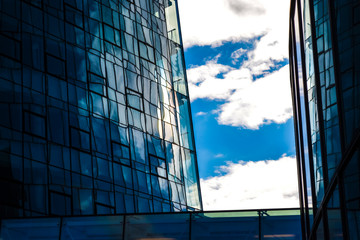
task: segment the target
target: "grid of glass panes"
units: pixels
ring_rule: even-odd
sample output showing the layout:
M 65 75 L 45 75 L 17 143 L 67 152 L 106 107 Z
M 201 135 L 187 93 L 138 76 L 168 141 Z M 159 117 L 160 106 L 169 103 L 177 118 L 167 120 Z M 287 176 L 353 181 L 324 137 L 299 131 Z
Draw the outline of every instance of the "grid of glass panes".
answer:
M 339 122 L 336 91 L 334 67 L 332 43 L 331 34 L 330 19 L 328 7 L 328 1 L 321 0 L 317 1 L 314 1 L 314 12 L 315 22 L 317 51 L 319 70 L 323 118 L 324 133 L 326 150 L 327 174 L 330 181 L 341 158 L 341 148 L 340 137 Z
M 339 53 L 338 60 L 339 68 L 338 70 L 341 81 L 340 85 L 341 89 L 342 104 L 345 136 L 345 145 L 348 147 L 355 136 L 354 134 L 356 129 L 360 128 L 360 103 L 359 99 L 360 85 L 360 73 L 359 64 L 360 44 L 359 38 L 360 34 L 360 5 L 359 1 L 353 0 L 348 1 L 334 1 L 334 10 L 337 18 L 336 25 L 337 48 Z
M 323 197 L 324 193 L 324 184 L 322 172 L 323 171 L 322 162 L 322 156 L 320 144 L 320 132 L 318 106 L 319 97 L 317 95 L 317 87 L 315 83 L 315 71 L 314 66 L 313 45 L 311 28 L 310 9 L 309 0 L 303 0 L 303 13 L 304 39 L 305 61 L 306 71 L 306 75 L 308 104 L 310 120 L 311 142 L 311 146 L 313 158 L 313 165 L 315 180 L 314 182 L 317 205 L 319 205 Z
M 183 61 L 181 45 L 168 39 L 166 8 L 176 7 L 176 2 L 143 0 L 128 1 L 106 0 L 16 0 L 12 1 L 2 0 L 0 10 L 1 24 L 0 39 L 2 43 L 0 50 L 1 111 L 3 115 L 0 122 L 2 174 L 0 178 L 2 189 L 9 189 L 9 195 L 1 199 L 1 214 L 7 216 L 67 215 L 108 214 L 131 212 L 149 212 L 176 211 L 201 208 L 195 153 Z M 176 81 L 183 82 L 183 86 L 174 91 L 175 71 L 182 74 L 176 75 Z

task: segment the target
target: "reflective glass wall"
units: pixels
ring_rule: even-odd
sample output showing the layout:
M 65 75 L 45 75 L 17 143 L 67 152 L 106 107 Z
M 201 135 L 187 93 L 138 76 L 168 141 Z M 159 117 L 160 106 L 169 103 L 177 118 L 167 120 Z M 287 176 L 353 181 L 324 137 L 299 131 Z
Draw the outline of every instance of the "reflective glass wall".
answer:
M 145 212 L 162 212 L 196 210 L 202 209 L 193 132 L 183 53 L 176 0 L 0 0 L 0 172 L 0 216 L 88 215 Z
M 360 62 L 357 53 L 359 49 L 360 29 L 359 19 L 360 9 L 360 1 L 320 0 L 293 0 L 291 5 L 290 20 L 290 34 L 291 84 L 292 88 L 299 177 L 300 195 L 303 229 L 306 239 L 360 239 L 360 225 L 358 224 L 360 205 L 360 180 L 359 176 L 360 160 L 358 153 L 360 145 L 360 120 L 359 116 L 360 94 L 358 87 L 360 83 Z
M 300 213 L 298 209 L 284 209 L 282 210 L 233 211 L 223 212 L 203 212 L 181 213 L 104 216 L 48 218 L 10 219 L 1 221 L 0 238 L 4 240 L 20 239 L 25 240 L 45 239 L 54 240 L 72 239 L 73 240 L 87 239 L 100 240 L 109 239 L 143 240 L 147 239 L 170 240 L 178 240 L 225 239 L 229 240 L 242 239 L 272 239 L 301 240 L 302 238 L 300 219 Z

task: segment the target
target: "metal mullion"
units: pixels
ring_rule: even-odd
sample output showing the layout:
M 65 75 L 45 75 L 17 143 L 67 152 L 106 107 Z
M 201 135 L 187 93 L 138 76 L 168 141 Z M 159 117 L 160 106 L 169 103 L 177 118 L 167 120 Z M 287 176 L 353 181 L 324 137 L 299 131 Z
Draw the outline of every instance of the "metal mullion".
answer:
M 304 161 L 305 161 L 304 152 L 304 146 L 302 124 L 302 116 L 301 118 L 302 113 L 301 108 L 300 91 L 298 83 L 299 79 L 298 78 L 298 73 L 299 69 L 298 69 L 296 64 L 294 64 L 295 70 L 295 81 L 292 83 L 295 85 L 294 90 L 296 93 L 294 97 L 297 104 L 297 119 L 296 123 L 297 135 L 298 135 L 296 141 L 298 141 L 298 151 L 302 157 L 297 160 L 299 169 L 298 174 L 299 181 L 301 181 L 301 189 L 299 189 L 302 197 L 301 202 L 304 213 L 305 214 L 302 220 L 304 225 L 302 227 L 304 233 L 306 230 L 306 235 L 308 235 L 309 230 L 309 220 L 308 201 L 306 175 L 306 171 Z M 296 44 L 295 47 L 295 62 L 297 63 L 297 59 Z
M 349 234 L 349 230 L 347 222 L 347 213 L 345 203 L 346 205 L 345 194 L 344 184 L 343 177 L 343 173 L 342 171 L 338 177 L 339 194 L 340 204 L 341 217 L 342 227 L 342 231 L 344 239 L 349 239 L 348 232 Z
M 262 230 L 261 232 L 262 228 L 261 221 L 262 215 L 262 211 L 260 210 L 256 211 L 258 212 L 258 229 L 259 233 L 258 231 L 259 240 L 263 239 L 262 238 Z
M 330 199 L 331 196 L 330 195 L 326 202 L 326 204 L 323 204 L 322 210 L 323 216 L 324 233 L 325 240 L 326 239 L 330 239 L 328 218 L 327 210 L 328 208 L 327 209 L 327 204 Z M 332 193 L 334 192 L 333 190 Z M 325 203 L 324 201 L 323 203 Z
M 125 240 L 125 236 L 126 222 L 127 215 L 123 215 L 123 229 L 122 236 L 122 240 Z
M 133 137 L 132 128 L 129 127 L 129 124 L 127 127 L 128 131 L 129 143 L 129 158 L 130 166 L 129 166 L 131 174 L 132 195 L 133 197 L 132 201 L 134 205 L 133 204 L 134 210 L 134 212 L 137 212 L 136 205 L 135 197 L 134 182 L 134 173 L 133 164 L 132 153 Z M 125 195 L 127 195 L 127 191 L 126 190 L 129 188 L 125 187 L 125 191 Z M 125 202 L 125 212 L 126 210 L 126 200 Z M 127 105 L 127 99 L 125 99 L 126 103 Z M 126 116 L 127 118 L 127 113 Z M 125 222 L 125 219 L 124 220 Z
M 21 133 L 21 140 L 22 140 L 21 144 L 22 172 L 22 176 L 21 191 L 22 189 L 21 195 L 22 199 L 21 200 L 22 205 L 21 207 L 22 211 L 22 215 L 25 216 L 25 185 L 24 181 L 25 177 L 25 163 L 24 148 L 25 150 L 24 137 L 25 133 L 24 132 L 25 127 L 24 114 L 24 89 L 23 91 L 24 86 L 23 85 L 24 73 L 23 68 L 24 70 L 23 57 L 23 47 L 21 43 L 20 49 L 20 53 L 21 77 L 21 113 L 22 119 L 21 128 L 22 126 Z M 23 8 L 24 2 L 22 1 L 19 3 L 20 7 L 20 31 L 21 37 L 20 35 L 21 42 L 22 44 L 23 38 Z M 0 224 L 1 222 L 1 217 L 0 219 Z
M 59 217 L 60 218 L 60 222 L 59 226 L 60 224 L 59 229 L 59 238 L 57 239 L 61 240 L 62 232 L 63 218 L 64 217 Z
M 91 173 L 92 189 L 91 189 L 93 200 L 91 204 L 92 204 L 92 210 L 94 215 L 96 215 L 95 191 L 95 183 L 94 170 L 94 166 L 93 161 L 94 163 L 94 157 L 92 151 L 92 135 L 93 133 L 91 112 L 92 114 L 92 108 L 87 109 L 89 110 L 85 110 L 88 115 L 89 131 L 89 151 L 91 158 Z M 86 97 L 89 105 L 92 104 L 90 100 L 91 100 L 90 95 L 90 84 L 88 79 L 89 77 L 88 73 L 89 71 L 89 67 L 87 63 L 86 65 L 86 77 L 87 75 L 86 88 L 88 88 L 84 90 L 87 92 Z M 86 35 L 86 23 L 84 20 L 84 28 L 85 46 L 86 48 L 86 40 L 87 42 Z M 89 51 L 85 48 L 86 53 L 86 63 L 88 60 L 88 55 Z M 85 11 L 85 4 L 83 4 L 83 11 Z M 98 39 L 103 40 L 101 35 Z M 85 14 L 83 14 L 83 17 L 85 21 Z M 82 214 L 81 210 L 80 209 L 80 214 Z M 89 15 L 88 17 L 87 15 L 88 19 L 90 19 Z M 79 190 L 83 187 L 81 185 L 81 188 L 77 190 Z M 78 106 L 75 107 L 78 108 Z
M 47 125 L 48 117 L 48 110 L 47 91 L 48 83 L 47 78 L 48 80 L 47 61 L 47 56 L 46 49 L 44 49 L 43 53 L 44 55 L 44 61 L 45 81 L 45 95 L 44 93 L 45 101 L 45 135 L 44 139 L 46 142 L 46 157 L 47 181 L 47 198 L 45 202 L 46 202 L 48 208 L 46 214 L 51 216 L 51 205 L 50 184 L 50 173 L 49 158 L 48 149 L 49 151 L 48 136 L 48 123 Z M 41 5 L 42 11 L 43 27 L 42 31 L 43 35 L 43 42 L 44 48 L 46 48 L 46 36 L 47 32 L 45 32 L 45 15 L 50 13 L 46 12 L 45 10 L 44 3 L 42 0 Z M 64 27 L 65 30 L 65 24 L 63 27 Z
M 187 239 L 191 240 L 192 236 L 192 228 L 193 216 L 193 212 L 190 212 L 189 215 L 189 238 Z
M 290 32 L 289 47 L 290 55 L 289 59 L 290 63 L 290 79 L 291 85 L 290 83 L 292 94 L 293 108 L 294 124 L 295 140 L 297 160 L 296 160 L 298 179 L 298 189 L 300 197 L 299 196 L 299 201 L 301 213 L 301 226 L 302 232 L 305 232 L 304 228 L 305 226 L 304 216 L 305 214 L 303 209 L 304 205 L 303 200 L 304 198 L 302 189 L 304 188 L 303 183 L 301 179 L 302 177 L 300 163 L 302 160 L 300 156 L 300 145 L 298 136 L 300 132 L 298 128 L 298 116 L 297 112 L 298 108 L 298 99 L 296 99 L 297 95 L 297 90 L 295 87 L 296 78 L 294 68 L 296 64 L 293 61 L 296 56 L 296 52 L 294 52 L 294 29 L 293 14 L 291 13 L 290 22 Z M 291 12 L 294 11 L 294 1 L 291 7 Z

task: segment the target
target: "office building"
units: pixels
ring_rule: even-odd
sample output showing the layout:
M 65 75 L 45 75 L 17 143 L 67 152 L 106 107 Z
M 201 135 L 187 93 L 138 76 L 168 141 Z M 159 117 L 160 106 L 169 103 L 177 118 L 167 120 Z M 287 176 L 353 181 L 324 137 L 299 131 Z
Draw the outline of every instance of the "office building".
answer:
M 303 232 L 306 239 L 360 239 L 360 157 L 359 153 L 360 139 L 360 23 L 360 2 L 356 0 L 315 0 L 292 0 L 291 4 L 290 25 L 290 47 L 291 81 L 293 102 L 299 178 L 300 200 Z
M 193 132 L 182 45 L 177 13 L 177 4 L 174 0 L 0 0 L 0 154 L 0 217 L 68 216 L 154 212 L 193 211 L 202 209 Z

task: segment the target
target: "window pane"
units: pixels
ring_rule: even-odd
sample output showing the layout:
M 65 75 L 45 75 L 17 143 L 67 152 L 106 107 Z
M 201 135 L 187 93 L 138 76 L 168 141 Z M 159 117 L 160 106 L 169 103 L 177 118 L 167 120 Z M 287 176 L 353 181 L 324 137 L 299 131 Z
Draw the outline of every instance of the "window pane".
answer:
M 161 239 L 184 240 L 189 239 L 189 214 L 181 214 L 176 214 L 150 215 L 128 216 L 126 217 L 125 240 L 146 239 Z

